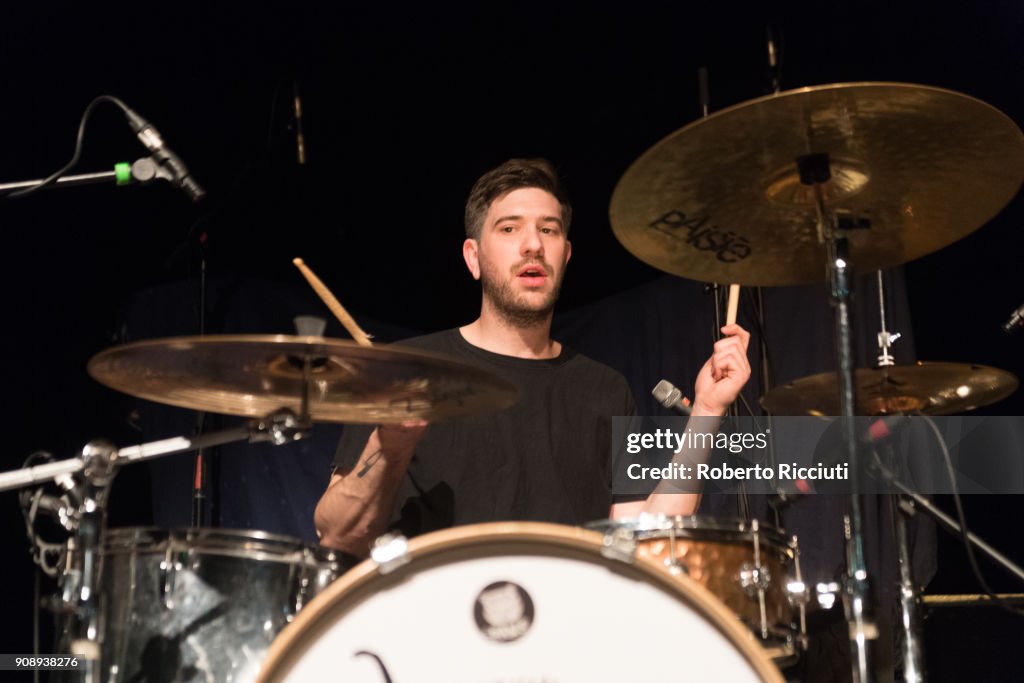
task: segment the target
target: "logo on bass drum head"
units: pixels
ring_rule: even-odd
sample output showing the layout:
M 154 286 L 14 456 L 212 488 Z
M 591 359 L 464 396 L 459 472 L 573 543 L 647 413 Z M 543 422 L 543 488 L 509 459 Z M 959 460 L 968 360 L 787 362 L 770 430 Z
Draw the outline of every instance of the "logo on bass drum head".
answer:
M 519 585 L 505 580 L 487 585 L 477 596 L 474 606 L 474 618 L 479 629 L 487 639 L 499 642 L 510 642 L 518 639 L 528 632 L 534 620 L 534 605 L 528 593 Z

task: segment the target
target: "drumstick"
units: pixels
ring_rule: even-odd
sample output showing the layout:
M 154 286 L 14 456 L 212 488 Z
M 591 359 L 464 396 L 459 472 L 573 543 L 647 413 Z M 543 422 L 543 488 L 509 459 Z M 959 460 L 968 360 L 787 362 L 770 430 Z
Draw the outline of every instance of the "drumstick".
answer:
M 316 275 L 306 266 L 301 258 L 294 258 L 293 263 L 301 272 L 312 288 L 358 344 L 365 347 L 372 347 L 373 345 L 369 337 L 359 326 L 337 299 Z
M 726 321 L 726 325 L 732 325 L 736 323 L 738 309 L 740 285 L 734 283 L 729 286 Z

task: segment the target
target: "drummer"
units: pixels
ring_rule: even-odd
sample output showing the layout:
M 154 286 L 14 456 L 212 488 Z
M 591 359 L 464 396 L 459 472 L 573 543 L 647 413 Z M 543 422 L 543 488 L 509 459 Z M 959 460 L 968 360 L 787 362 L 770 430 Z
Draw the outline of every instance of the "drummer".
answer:
M 468 325 L 402 342 L 410 347 L 446 354 L 507 378 L 521 390 L 518 403 L 496 414 L 428 425 L 421 420 L 373 427 L 347 426 L 339 445 L 329 486 L 316 507 L 315 524 L 322 544 L 364 557 L 374 539 L 391 528 L 409 537 L 446 527 L 490 521 L 527 520 L 577 525 L 600 518 L 634 516 L 643 512 L 687 515 L 696 512 L 700 493 L 653 493 L 644 500 L 615 500 L 611 488 L 611 416 L 635 414 L 635 405 L 628 384 L 619 373 L 568 348 L 550 337 L 553 312 L 572 249 L 568 236 L 573 211 L 552 164 L 540 159 L 512 159 L 483 175 L 472 188 L 466 206 L 463 257 L 471 275 L 481 282 L 482 298 L 480 316 Z M 729 325 L 696 379 L 692 413 L 716 424 L 751 375 L 746 351 L 750 334 L 737 325 Z

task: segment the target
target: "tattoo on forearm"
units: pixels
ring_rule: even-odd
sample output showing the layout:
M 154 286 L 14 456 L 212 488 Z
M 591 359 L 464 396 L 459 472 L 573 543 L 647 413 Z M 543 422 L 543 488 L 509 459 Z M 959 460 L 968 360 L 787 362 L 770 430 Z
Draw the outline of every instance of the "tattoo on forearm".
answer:
M 383 450 L 379 449 L 368 456 L 364 461 L 363 467 L 357 472 L 357 477 L 361 478 L 365 476 L 370 469 L 379 461 L 383 454 Z

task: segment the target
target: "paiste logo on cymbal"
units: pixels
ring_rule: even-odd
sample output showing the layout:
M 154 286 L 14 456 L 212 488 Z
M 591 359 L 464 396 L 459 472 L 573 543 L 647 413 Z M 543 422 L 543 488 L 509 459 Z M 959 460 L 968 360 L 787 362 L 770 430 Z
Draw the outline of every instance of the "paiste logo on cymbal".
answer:
M 752 249 L 747 238 L 732 231 L 724 231 L 709 222 L 709 216 L 690 218 L 682 211 L 672 210 L 648 224 L 650 228 L 679 239 L 701 251 L 713 251 L 720 262 L 733 263 L 746 259 L 751 255 Z

